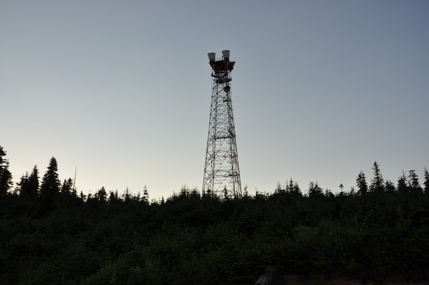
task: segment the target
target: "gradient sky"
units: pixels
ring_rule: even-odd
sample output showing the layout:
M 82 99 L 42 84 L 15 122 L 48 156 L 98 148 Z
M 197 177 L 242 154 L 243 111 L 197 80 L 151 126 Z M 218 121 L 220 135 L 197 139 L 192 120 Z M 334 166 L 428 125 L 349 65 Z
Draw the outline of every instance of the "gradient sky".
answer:
M 0 145 L 6 150 L 15 183 L 36 164 L 42 177 L 52 156 L 58 160 L 60 180 L 73 177 L 77 166 L 76 188 L 78 192 L 94 193 L 102 187 L 122 193 L 128 187 L 134 194 L 148 187 L 150 198 L 168 197 L 185 185 L 201 190 L 207 137 L 211 90 L 211 71 L 206 53 L 231 49 L 231 59 L 236 61 L 231 85 L 242 185 L 247 185 L 250 194 L 260 191 L 272 193 L 279 181 L 282 185 L 290 178 L 298 182 L 302 190 L 307 189 L 310 181 L 318 182 L 322 188 L 338 192 L 340 183 L 348 191 L 362 169 L 371 180 L 373 162 L 378 161 L 383 177 L 395 182 L 402 173 L 414 168 L 423 183 L 423 168 L 429 165 L 429 1 L 361 1 L 106 1 L 35 1 L 5 0 L 0 2 Z

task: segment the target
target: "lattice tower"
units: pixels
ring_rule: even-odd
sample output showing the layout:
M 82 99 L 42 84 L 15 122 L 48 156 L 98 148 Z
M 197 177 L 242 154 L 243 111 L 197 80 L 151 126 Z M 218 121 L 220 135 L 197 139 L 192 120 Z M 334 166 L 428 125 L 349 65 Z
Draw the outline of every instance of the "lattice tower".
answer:
M 203 192 L 211 191 L 211 192 L 221 196 L 228 195 L 228 197 L 242 195 L 238 156 L 231 93 L 231 72 L 235 64 L 235 62 L 229 60 L 229 50 L 223 50 L 221 59 L 215 59 L 215 53 L 209 53 L 209 63 L 212 69 L 212 89 L 210 113 L 204 173 L 203 186 Z

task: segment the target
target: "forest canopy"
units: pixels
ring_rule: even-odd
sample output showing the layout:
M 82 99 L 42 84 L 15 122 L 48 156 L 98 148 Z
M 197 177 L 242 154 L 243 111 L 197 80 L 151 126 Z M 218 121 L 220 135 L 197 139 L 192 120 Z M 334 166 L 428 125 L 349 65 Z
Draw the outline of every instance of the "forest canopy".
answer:
M 292 178 L 285 187 L 278 186 L 272 194 L 257 192 L 252 196 L 245 190 L 242 196 L 217 195 L 208 191 L 201 193 L 196 189 L 183 188 L 166 199 L 150 201 L 147 187 L 141 194 L 133 195 L 128 189 L 121 194 L 101 188 L 93 194 L 76 193 L 71 177 L 60 182 L 57 161 L 53 156 L 42 177 L 36 165 L 29 173 L 24 173 L 14 187 L 5 150 L 0 145 L 0 284 L 252 284 L 268 268 L 275 268 L 278 274 L 293 274 L 318 278 L 329 278 L 345 275 L 364 280 L 382 281 L 391 274 L 401 274 L 414 281 L 429 280 L 429 175 L 426 167 L 421 184 L 415 170 L 402 173 L 395 182 L 382 177 L 381 166 L 374 162 L 371 180 L 361 171 L 357 174 L 356 187 L 347 192 L 334 193 L 323 189 L 315 182 L 311 182 L 304 192 Z

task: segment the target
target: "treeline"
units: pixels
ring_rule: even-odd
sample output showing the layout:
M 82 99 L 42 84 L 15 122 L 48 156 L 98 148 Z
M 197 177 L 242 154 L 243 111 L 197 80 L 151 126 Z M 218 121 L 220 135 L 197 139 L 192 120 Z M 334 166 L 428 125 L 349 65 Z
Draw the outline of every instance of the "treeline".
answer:
M 429 174 L 425 167 L 422 185 L 414 169 L 402 174 L 395 183 L 383 178 L 378 164 L 374 162 L 372 179 L 368 181 L 363 171 L 358 174 L 355 188 L 348 192 L 332 193 L 313 182 L 305 192 L 291 179 L 285 187 L 278 186 L 272 194 L 258 192 L 251 196 L 246 190 L 241 197 L 221 196 L 184 187 L 166 200 L 150 201 L 147 190 L 141 195 L 134 195 L 126 191 L 122 194 L 102 188 L 92 195 L 77 194 L 70 179 L 59 182 L 56 158 L 51 159 L 44 176 L 40 179 L 37 167 L 23 176 L 14 187 L 4 151 L 0 148 L 0 284 L 246 284 L 252 284 L 268 267 L 275 268 L 276 275 L 295 274 L 320 279 L 346 275 L 359 279 L 380 281 L 393 274 L 401 274 L 414 281 L 429 280 Z

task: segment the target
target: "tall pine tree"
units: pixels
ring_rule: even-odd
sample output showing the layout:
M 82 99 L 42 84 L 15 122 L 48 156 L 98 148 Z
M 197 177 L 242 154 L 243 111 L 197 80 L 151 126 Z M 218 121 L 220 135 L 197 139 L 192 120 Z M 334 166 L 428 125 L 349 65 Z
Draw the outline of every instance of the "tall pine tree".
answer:
M 37 199 L 39 187 L 39 179 L 37 166 L 34 166 L 33 170 L 30 176 L 27 173 L 21 177 L 21 181 L 17 184 L 20 191 L 20 196 L 23 197 L 28 197 L 33 200 Z
M 39 177 L 37 165 L 35 165 L 33 169 L 31 174 L 28 179 L 28 189 L 29 195 L 32 199 L 36 199 L 38 197 L 39 187 Z
M 417 173 L 416 174 L 415 170 L 411 170 L 409 171 L 408 180 L 408 185 L 410 189 L 410 191 L 415 192 L 421 192 L 422 190 L 422 188 L 420 186 Z
M 425 166 L 424 171 L 424 180 L 425 180 L 423 184 L 424 184 L 424 190 L 425 194 L 429 194 L 429 173 L 427 168 Z
M 366 194 L 368 191 L 368 186 L 366 181 L 366 177 L 363 171 L 361 171 L 358 176 L 356 180 L 356 182 L 358 189 L 358 193 L 362 195 Z
M 374 176 L 370 187 L 371 191 L 372 192 L 376 192 L 380 193 L 384 192 L 384 181 L 380 171 L 379 166 L 375 161 L 373 165 Z
M 11 187 L 13 183 L 12 182 L 12 175 L 10 171 L 9 170 L 9 162 L 3 158 L 6 154 L 6 153 L 0 145 L 0 196 L 3 196 L 7 194 L 7 192 Z
M 40 189 L 40 193 L 41 207 L 43 212 L 48 212 L 52 211 L 55 207 L 55 201 L 58 194 L 60 190 L 60 181 L 58 178 L 58 168 L 56 158 L 52 157 L 49 164 L 48 169 L 43 178 L 42 183 Z

